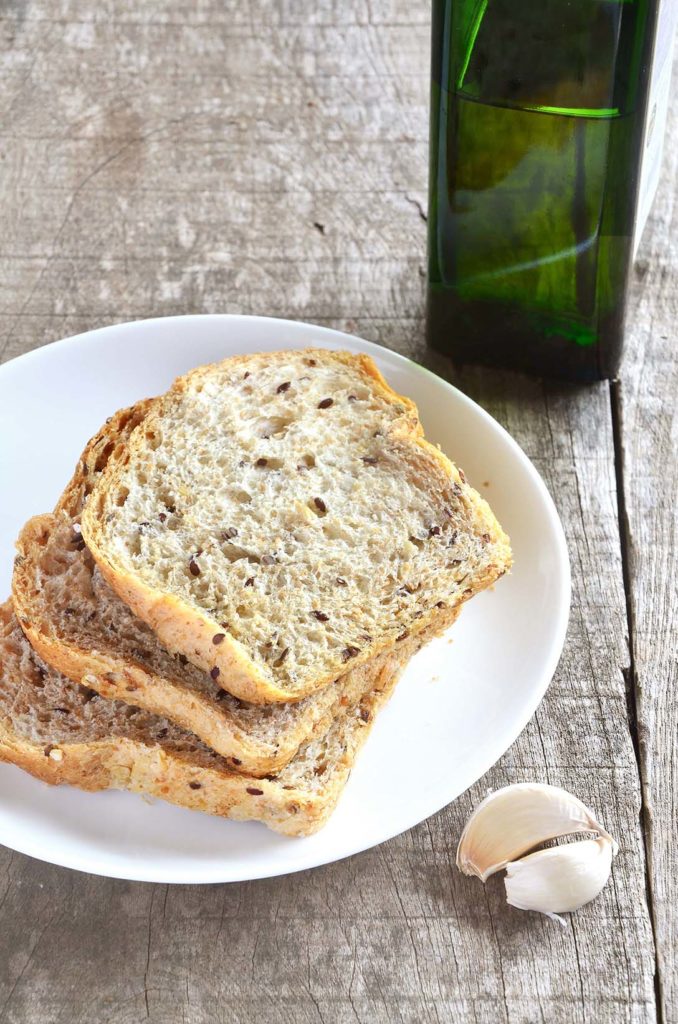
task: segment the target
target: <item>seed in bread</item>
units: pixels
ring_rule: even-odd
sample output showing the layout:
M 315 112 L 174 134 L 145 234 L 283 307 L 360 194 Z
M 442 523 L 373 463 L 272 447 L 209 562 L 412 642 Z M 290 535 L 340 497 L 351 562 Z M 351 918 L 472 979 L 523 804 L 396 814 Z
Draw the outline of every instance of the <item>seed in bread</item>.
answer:
M 391 390 L 368 357 L 327 350 L 302 350 L 237 357 L 190 372 L 159 399 L 122 453 L 113 454 L 93 490 L 82 517 L 82 533 L 103 575 L 122 599 L 155 631 L 165 646 L 184 655 L 207 673 L 217 666 L 220 683 L 238 697 L 255 702 L 297 700 L 324 687 L 341 673 L 390 648 L 404 631 L 424 630 L 435 618 L 438 601 L 454 607 L 493 583 L 511 564 L 509 543 L 487 505 L 439 450 L 425 441 L 414 404 Z M 176 512 L 164 523 L 158 517 L 170 504 Z M 224 642 L 215 647 L 211 637 L 224 631 Z M 322 610 L 329 618 L 319 622 L 313 611 Z
M 162 647 L 153 631 L 133 614 L 101 577 L 81 536 L 79 518 L 86 497 L 113 451 L 122 447 L 150 409 L 147 402 L 115 414 L 88 444 L 53 514 L 34 517 L 24 526 L 17 543 L 18 552 L 13 579 L 13 598 L 27 636 L 43 660 L 77 683 L 82 683 L 111 699 L 121 700 L 171 719 L 196 735 L 246 773 L 260 777 L 282 768 L 310 736 L 327 730 L 340 707 L 355 703 L 374 688 L 388 654 L 377 657 L 299 702 L 263 707 L 242 702 L 220 687 L 220 668 L 214 665 L 209 674 L 191 665 L 183 655 L 174 658 Z M 224 641 L 226 634 L 221 630 L 211 638 L 215 647 Z M 235 535 L 232 527 L 226 532 L 231 540 Z
M 375 715 L 391 693 L 399 672 L 417 646 L 389 659 L 378 680 L 378 687 L 339 714 L 326 734 L 311 739 L 277 775 L 260 779 L 239 774 L 230 763 L 191 734 L 167 720 L 119 701 L 107 700 L 85 686 L 77 686 L 42 662 L 29 644 L 13 612 L 10 601 L 0 606 L 0 761 L 8 762 L 51 784 L 67 783 L 85 790 L 125 789 L 158 797 L 178 805 L 234 819 L 261 821 L 276 831 L 299 837 L 317 831 L 331 814 L 344 787 L 357 754 L 365 740 Z

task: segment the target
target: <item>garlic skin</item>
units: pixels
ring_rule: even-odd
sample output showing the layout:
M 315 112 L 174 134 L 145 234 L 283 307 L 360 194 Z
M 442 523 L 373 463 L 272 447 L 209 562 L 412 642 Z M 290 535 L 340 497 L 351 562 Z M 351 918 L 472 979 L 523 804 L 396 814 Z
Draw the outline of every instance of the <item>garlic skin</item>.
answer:
M 518 909 L 538 911 L 566 925 L 559 914 L 576 910 L 592 900 L 600 893 L 608 880 L 611 870 L 612 858 L 616 851 L 616 844 L 607 836 L 596 839 L 578 841 L 538 851 L 506 865 L 505 885 L 508 903 Z
M 508 786 L 489 794 L 474 811 L 464 829 L 458 846 L 456 864 L 464 874 L 478 876 L 483 882 L 494 873 L 506 867 L 527 852 L 547 840 L 578 832 L 595 832 L 610 845 L 610 857 L 617 852 L 616 843 L 595 818 L 592 812 L 577 798 L 562 788 L 545 784 L 520 783 Z M 584 846 L 583 842 L 572 845 Z

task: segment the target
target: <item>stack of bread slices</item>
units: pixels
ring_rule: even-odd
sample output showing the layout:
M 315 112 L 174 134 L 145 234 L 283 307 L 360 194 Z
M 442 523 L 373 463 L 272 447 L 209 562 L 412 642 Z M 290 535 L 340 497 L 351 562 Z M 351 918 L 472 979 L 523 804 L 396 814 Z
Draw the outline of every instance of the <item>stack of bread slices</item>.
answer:
M 309 349 L 235 357 L 194 371 L 176 381 L 166 394 L 114 414 L 88 444 L 54 511 L 29 520 L 18 538 L 11 600 L 0 609 L 0 756 L 50 783 L 64 782 L 89 790 L 124 788 L 225 817 L 258 820 L 283 833 L 302 836 L 318 829 L 333 810 L 376 714 L 390 695 L 404 666 L 422 645 L 452 624 L 466 600 L 494 583 L 511 565 L 509 542 L 489 508 L 444 454 L 424 440 L 414 403 L 392 391 L 369 358 L 344 352 Z

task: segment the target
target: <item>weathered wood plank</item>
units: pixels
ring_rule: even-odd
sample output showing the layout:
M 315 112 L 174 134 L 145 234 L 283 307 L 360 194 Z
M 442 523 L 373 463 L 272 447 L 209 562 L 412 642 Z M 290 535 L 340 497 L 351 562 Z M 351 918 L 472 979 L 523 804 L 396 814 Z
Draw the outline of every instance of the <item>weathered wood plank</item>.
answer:
M 635 268 L 631 306 L 628 318 L 628 352 L 624 362 L 618 395 L 629 569 L 628 585 L 633 627 L 634 673 L 638 734 L 646 809 L 644 819 L 649 855 L 650 887 L 653 898 L 664 1020 L 669 1024 L 678 1023 L 678 880 L 676 874 L 676 833 L 678 818 L 678 717 L 676 655 L 677 651 L 678 503 L 678 356 L 676 344 L 676 322 L 678 318 L 678 207 L 676 191 L 678 176 L 678 114 L 674 105 L 669 114 L 668 140 L 662 182 Z M 678 58 L 674 66 L 674 98 L 678 84 Z
M 246 260 L 264 261 L 273 266 L 281 261 L 280 238 L 287 239 L 284 257 L 296 263 L 339 261 L 400 262 L 417 276 L 424 224 L 416 214 L 416 197 L 404 191 L 373 193 L 288 193 L 276 194 L 239 192 L 237 208 L 228 209 L 228 193 L 196 191 L 187 212 L 185 195 L 174 192 L 160 194 L 149 191 L 134 194 L 84 189 L 64 225 L 60 198 L 38 188 L 19 192 L 27 201 L 23 207 L 7 213 L 0 245 L 0 260 L 9 259 L 22 275 L 27 272 L 24 261 L 49 259 L 52 251 L 48 243 L 61 228 L 60 249 L 78 253 L 77 263 L 100 265 L 103 247 L 106 264 L 183 260 L 205 267 L 224 264 L 237 268 Z M 223 215 L 215 219 L 215 204 L 226 207 Z
M 24 139 L 39 143 L 51 140 L 58 146 L 65 145 L 63 123 L 68 123 L 68 140 L 128 141 L 135 116 L 143 117 L 144 133 L 162 128 L 169 137 L 174 123 L 186 119 L 182 140 L 206 142 L 214 136 L 227 140 L 245 139 L 255 129 L 259 142 L 314 138 L 321 126 L 324 139 L 360 142 L 378 139 L 385 143 L 427 140 L 427 110 L 421 86 L 428 80 L 425 71 L 412 75 L 381 77 L 370 75 L 314 78 L 284 77 L 285 88 L 271 93 L 262 77 L 206 78 L 198 71 L 167 76 L 159 89 L 155 77 L 147 73 L 127 76 L 125 82 L 108 67 L 92 61 L 64 84 L 63 75 L 48 62 L 35 80 L 35 68 L 27 81 L 26 71 L 0 72 L 2 91 L 0 95 L 0 141 Z M 250 97 L 246 111 L 238 102 L 236 89 L 242 90 L 246 83 Z M 90 99 L 93 93 L 102 97 L 95 105 Z M 8 110 L 12 113 L 11 123 L 5 116 Z
M 618 1024 L 655 1021 L 654 952 L 647 905 L 638 771 L 627 715 L 625 673 L 630 665 L 615 483 L 614 444 L 608 387 L 558 387 L 470 371 L 456 381 L 508 427 L 540 469 L 558 504 L 572 553 L 574 604 L 565 652 L 553 685 L 533 721 L 496 767 L 460 800 L 406 835 L 356 858 L 297 876 L 242 885 L 192 888 L 140 885 L 73 874 L 0 849 L 0 1023 L 208 1022 L 317 1024 L 474 1021 Z M 428 9 L 398 0 L 324 0 L 315 4 L 168 0 L 149 6 L 122 0 L 33 0 L 12 6 L 1 25 L 0 342 L 3 360 L 58 337 L 132 317 L 203 311 L 266 313 L 309 319 L 364 335 L 449 372 L 423 349 Z M 460 876 L 453 865 L 455 845 L 468 811 L 488 787 L 535 779 L 566 785 L 594 807 L 622 844 L 610 887 L 564 929 L 505 907 L 501 879 L 487 885 Z
M 267 27 L 295 26 L 386 25 L 429 25 L 429 13 L 426 5 L 413 4 L 407 0 L 335 0 L 306 6 L 294 0 L 284 0 L 273 5 L 266 0 L 225 0 L 221 3 L 180 0 L 162 0 L 148 8 L 144 5 L 122 4 L 117 0 L 102 0 L 95 4 L 88 0 L 61 0 L 57 8 L 48 0 L 35 0 L 21 12 L 21 18 L 27 22 L 67 24 L 80 23 L 113 22 L 117 24 L 192 25 L 216 27 L 259 26 L 262 31 Z

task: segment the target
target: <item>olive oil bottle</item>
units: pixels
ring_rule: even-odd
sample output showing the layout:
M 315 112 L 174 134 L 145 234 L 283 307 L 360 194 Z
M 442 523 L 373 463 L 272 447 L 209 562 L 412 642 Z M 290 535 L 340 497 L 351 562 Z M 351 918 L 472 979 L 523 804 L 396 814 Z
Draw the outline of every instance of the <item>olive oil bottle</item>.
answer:
M 488 363 L 566 379 L 591 380 L 615 376 L 621 359 L 627 275 L 657 183 L 670 80 L 673 32 L 678 0 L 433 0 L 427 333 L 430 344 L 456 361 Z

